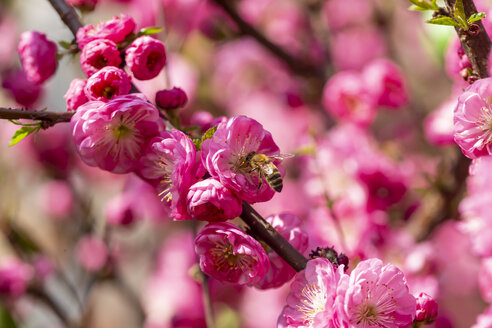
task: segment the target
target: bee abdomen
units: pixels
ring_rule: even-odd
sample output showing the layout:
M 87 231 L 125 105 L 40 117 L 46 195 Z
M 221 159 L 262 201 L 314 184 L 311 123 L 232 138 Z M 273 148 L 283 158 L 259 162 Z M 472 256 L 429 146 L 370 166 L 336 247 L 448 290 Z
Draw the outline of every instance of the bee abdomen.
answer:
M 272 189 L 273 189 L 277 192 L 279 192 L 282 190 L 283 186 L 282 178 L 279 172 L 277 171 L 275 171 L 275 172 L 267 177 L 267 180 Z

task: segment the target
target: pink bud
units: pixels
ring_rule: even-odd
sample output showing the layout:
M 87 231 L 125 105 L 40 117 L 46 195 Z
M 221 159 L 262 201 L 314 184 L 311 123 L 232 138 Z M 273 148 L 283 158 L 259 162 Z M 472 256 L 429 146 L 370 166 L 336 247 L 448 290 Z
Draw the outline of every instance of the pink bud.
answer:
M 98 0 L 67 0 L 67 3 L 82 10 L 90 11 L 93 10 L 98 2 Z
M 139 80 L 148 80 L 157 76 L 166 63 L 166 53 L 164 44 L 160 41 L 150 36 L 143 36 L 138 38 L 126 49 L 125 59 L 128 67 L 135 77 Z
M 116 96 L 124 95 L 128 94 L 131 88 L 131 77 L 123 70 L 112 66 L 108 66 L 103 68 L 89 78 L 86 85 L 85 90 L 86 95 L 89 100 L 97 100 L 106 102 Z
M 108 252 L 107 248 L 105 244 L 102 240 L 97 237 L 93 236 L 85 236 L 80 239 L 77 245 L 77 257 L 81 264 L 86 270 L 91 271 L 96 271 L 102 268 L 106 262 L 108 257 Z
M 416 299 L 417 303 L 416 304 L 416 314 L 415 321 L 422 322 L 426 324 L 430 324 L 435 320 L 438 314 L 438 304 L 435 300 L 425 293 L 421 292 Z
M 30 266 L 14 258 L 10 258 L 3 261 L 0 265 L 0 296 L 3 296 L 11 298 L 17 298 L 23 295 L 27 288 L 29 282 L 33 275 L 33 271 Z
M 41 206 L 46 214 L 51 218 L 57 220 L 61 220 L 68 219 L 72 210 L 74 201 L 73 197 L 73 193 L 69 185 L 63 180 L 49 182 L 43 185 L 39 193 L 40 197 Z
M 55 43 L 47 39 L 45 34 L 40 33 L 36 31 L 27 31 L 21 34 L 18 46 L 18 51 L 27 79 L 34 83 L 40 84 L 49 78 L 55 73 L 57 65 L 57 60 L 56 56 L 57 52 L 57 47 Z
M 184 106 L 187 102 L 187 97 L 185 92 L 181 88 L 175 87 L 173 89 L 167 90 L 162 90 L 157 92 L 155 101 L 158 106 L 162 108 L 167 110 L 179 108 Z
M 87 25 L 81 28 L 77 32 L 77 42 L 80 49 L 82 49 L 90 42 L 97 39 L 105 39 L 110 40 L 116 43 L 122 42 L 127 36 L 133 32 L 136 26 L 135 22 L 132 17 L 125 14 L 121 14 L 121 17 L 116 16 L 105 22 L 95 25 Z
M 136 215 L 133 203 L 128 194 L 120 194 L 111 200 L 106 204 L 105 213 L 107 221 L 111 224 L 117 226 L 127 226 L 133 223 L 136 219 L 135 215 Z
M 119 67 L 122 61 L 119 50 L 117 49 L 117 45 L 113 42 L 109 40 L 103 39 L 95 40 L 88 43 L 83 49 L 80 57 L 80 61 L 81 67 L 85 74 L 89 77 L 104 67 L 108 66 L 112 66 Z
M 32 106 L 38 99 L 41 93 L 41 88 L 39 85 L 32 82 L 28 80 L 24 71 L 20 70 L 16 71 L 11 71 L 6 74 L 3 78 L 2 87 L 8 90 L 17 103 L 28 108 Z
M 81 79 L 75 78 L 77 79 L 72 80 L 68 89 L 64 96 L 67 104 L 67 110 L 70 111 L 75 110 L 82 105 L 88 102 L 87 96 L 85 94 L 85 88 L 88 80 Z

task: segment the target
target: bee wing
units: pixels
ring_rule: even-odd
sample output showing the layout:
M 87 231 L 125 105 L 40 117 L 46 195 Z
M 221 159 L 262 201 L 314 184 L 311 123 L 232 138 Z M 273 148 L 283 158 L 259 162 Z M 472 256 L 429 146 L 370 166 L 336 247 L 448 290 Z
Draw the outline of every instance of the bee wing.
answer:
M 269 158 L 278 160 L 282 160 L 294 157 L 296 155 L 292 154 L 276 154 L 278 155 L 273 155 L 269 156 Z

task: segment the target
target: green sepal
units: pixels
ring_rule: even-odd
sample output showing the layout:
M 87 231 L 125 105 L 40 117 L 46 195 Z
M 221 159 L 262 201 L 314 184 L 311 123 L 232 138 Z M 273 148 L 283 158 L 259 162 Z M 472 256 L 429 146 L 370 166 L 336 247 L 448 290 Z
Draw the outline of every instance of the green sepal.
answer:
M 164 29 L 160 27 L 145 27 L 147 28 L 143 28 L 139 31 L 137 36 L 151 35 L 159 33 Z

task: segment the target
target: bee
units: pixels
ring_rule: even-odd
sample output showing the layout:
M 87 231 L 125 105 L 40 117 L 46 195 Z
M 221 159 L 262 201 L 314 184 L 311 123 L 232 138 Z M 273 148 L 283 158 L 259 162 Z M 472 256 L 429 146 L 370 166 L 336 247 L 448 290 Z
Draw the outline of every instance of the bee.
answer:
M 281 160 L 295 156 L 291 154 L 283 154 L 267 156 L 266 154 L 257 153 L 253 151 L 248 154 L 244 159 L 240 167 L 246 168 L 250 168 L 249 174 L 250 173 L 257 171 L 259 175 L 259 182 L 258 191 L 261 187 L 263 182 L 263 177 L 271 188 L 276 192 L 280 192 L 283 187 L 283 183 L 281 175 L 277 167 L 272 163 L 271 159 Z

